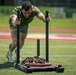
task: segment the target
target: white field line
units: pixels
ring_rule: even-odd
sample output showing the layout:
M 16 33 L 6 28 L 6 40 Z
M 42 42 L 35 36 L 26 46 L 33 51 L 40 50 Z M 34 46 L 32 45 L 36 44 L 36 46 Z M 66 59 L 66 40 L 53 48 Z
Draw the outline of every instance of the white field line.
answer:
M 76 58 L 76 55 L 49 55 L 49 57 L 56 58 L 56 57 L 63 58 L 63 57 L 66 57 L 66 58 Z M 24 57 L 29 55 L 29 58 L 30 56 L 34 56 L 34 54 L 31 53 L 31 54 L 24 54 L 20 56 Z M 2 54 L 0 55 L 0 57 L 6 57 Z M 45 55 L 41 55 L 41 57 L 44 57 Z M 0 52 L 1 53 L 1 52 Z M 3 53 L 3 52 L 2 53 Z M 25 52 L 26 53 L 26 52 Z M 51 59 L 51 58 L 50 58 Z
M 59 39 L 62 40 L 60 39 L 67 40 L 76 40 L 76 34 L 49 34 L 49 39 Z M 37 38 L 35 39 L 39 38 L 37 39 L 41 38 L 41 39 L 45 38 L 45 33 L 28 33 L 27 39 L 28 38 Z M 4 35 L 9 36 L 11 36 L 10 33 L 0 33 L 0 36 Z M 62 35 L 64 36 L 61 36 Z
M 64 46 L 59 46 L 59 43 L 57 46 L 53 46 L 50 48 L 76 48 L 76 46 L 70 46 L 62 45 Z M 10 45 L 8 44 L 2 44 L 4 43 L 0 44 L 1 47 L 8 47 Z M 32 49 L 35 49 L 35 47 L 32 47 Z M 24 45 L 26 48 L 26 49 L 28 48 Z M 31 46 L 30 44 L 29 46 Z M 22 47 L 22 49 L 23 49 L 23 48 Z
M 30 50 L 29 52 L 26 48 L 26 50 L 22 48 L 21 51 L 21 53 L 26 53 L 25 56 L 29 54 L 31 55 L 35 55 L 36 51 L 35 50 L 35 54 L 32 49 L 32 51 Z M 72 57 L 70 58 L 75 57 L 76 57 L 76 55 L 49 55 L 51 58 L 51 56 L 54 57 Z M 8 50 L 8 45 L 6 44 L 0 44 L 1 47 L 6 47 Z M 58 48 L 62 48 L 64 47 L 59 47 L 58 45 Z M 69 46 L 65 48 L 71 48 Z M 44 54 L 41 56 L 46 56 Z M 76 48 L 76 47 L 75 46 L 75 48 Z M 0 51 L 0 53 L 1 53 L 1 52 Z
M 56 62 L 63 63 L 64 61 L 60 61 L 60 60 L 56 59 L 58 57 L 58 58 L 64 58 L 65 57 L 65 58 L 76 58 L 76 55 L 49 55 L 49 59 L 52 61 L 52 60 L 56 61 Z M 29 55 L 29 58 L 30 56 L 35 56 L 36 52 L 35 53 L 33 51 L 28 51 L 28 50 L 23 49 L 21 50 L 21 53 L 24 53 L 21 55 L 21 57 L 25 57 Z M 8 45 L 5 44 L 0 44 L 1 47 L 8 47 Z M 5 57 L 5 55 L 4 55 L 0 52 L 0 57 Z M 71 65 L 71 63 L 67 61 L 65 62 L 65 64 Z M 41 57 L 44 57 L 45 56 L 44 54 L 41 55 Z M 24 54 L 25 53 L 25 54 Z
M 76 55 L 48 55 L 51 57 L 66 57 L 71 58 L 76 57 Z M 22 53 L 26 53 L 25 56 L 28 54 L 31 55 L 35 55 L 36 51 L 35 52 L 34 54 L 33 51 L 29 51 L 26 49 L 27 50 L 23 49 L 22 50 L 21 49 Z M 8 48 L 8 45 L 4 44 L 0 44 L 1 47 L 4 47 Z M 58 45 L 58 48 L 62 48 L 64 47 L 59 47 Z M 70 48 L 70 46 L 69 46 L 65 48 Z M 41 55 L 44 56 L 46 55 Z M 76 47 L 75 46 L 75 48 L 76 48 Z
M 62 61 L 57 59 L 57 57 L 63 59 L 62 58 L 66 57 L 64 58 L 76 58 L 76 55 L 49 55 L 49 60 L 53 61 L 51 60 L 53 60 L 60 63 L 64 63 L 63 62 L 67 65 L 71 65 L 71 63 L 67 61 L 65 62 L 62 60 Z M 25 53 L 27 53 L 27 55 L 22 55 L 22 57 L 28 56 L 29 54 L 29 58 L 31 56 L 34 56 L 36 54 L 34 53 L 31 51 L 31 52 L 26 50 Z M 45 57 L 44 53 L 43 55 L 42 53 L 41 57 Z M 22 54 L 24 52 L 22 49 Z

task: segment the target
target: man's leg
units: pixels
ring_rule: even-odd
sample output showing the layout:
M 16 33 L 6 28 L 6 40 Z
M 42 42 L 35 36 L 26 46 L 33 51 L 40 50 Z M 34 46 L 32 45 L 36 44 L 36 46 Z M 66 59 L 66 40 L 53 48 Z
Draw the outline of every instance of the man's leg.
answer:
M 12 43 L 10 44 L 10 46 L 9 46 L 9 50 L 6 56 L 9 55 L 10 56 L 9 58 L 12 60 L 12 53 L 13 51 L 16 47 L 17 46 L 17 29 L 11 29 L 11 37 L 12 37 Z M 22 28 L 20 27 L 21 28 L 21 32 L 20 32 L 20 50 L 23 46 L 24 45 L 24 40 L 25 40 L 25 38 L 27 37 L 27 33 L 28 33 L 28 26 L 26 26 L 24 27 L 24 26 Z M 9 62 L 12 62 L 12 61 L 9 61 L 9 59 L 8 60 Z M 15 52 L 16 52 L 16 49 Z M 7 57 L 8 58 L 8 57 Z
M 27 33 L 20 33 L 20 50 L 23 46 L 25 41 L 26 36 L 27 38 Z M 15 52 L 16 54 L 16 49 Z
M 22 48 L 24 44 L 25 38 L 27 37 L 27 33 L 20 33 L 20 48 Z
M 26 36 L 27 38 L 27 32 L 26 34 L 24 33 L 20 33 L 20 51 L 23 46 L 25 41 Z M 17 49 L 15 49 L 15 54 L 17 51 Z M 21 56 L 20 59 L 21 61 Z M 16 59 L 15 60 L 16 62 Z
M 12 57 L 12 53 L 15 48 L 16 48 L 17 44 L 17 29 L 11 29 L 11 34 L 12 42 L 9 46 L 9 51 L 7 53 L 6 57 L 8 58 L 8 62 L 14 62 Z

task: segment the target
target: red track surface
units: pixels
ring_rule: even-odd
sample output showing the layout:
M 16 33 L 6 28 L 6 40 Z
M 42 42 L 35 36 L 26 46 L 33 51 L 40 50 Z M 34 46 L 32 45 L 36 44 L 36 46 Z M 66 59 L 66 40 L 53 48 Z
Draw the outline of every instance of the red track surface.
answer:
M 76 28 L 49 28 L 49 31 L 52 32 L 76 32 Z M 32 32 L 39 32 L 40 30 L 40 32 L 45 30 L 45 28 L 29 28 L 29 31 Z M 4 27 L 0 26 L 0 31 L 10 31 L 10 28 L 8 27 Z
M 45 37 L 44 37 L 45 35 L 41 33 L 39 33 L 39 32 L 44 32 L 45 30 L 44 28 L 39 28 L 39 30 L 37 28 L 29 28 L 29 30 L 30 32 L 33 32 L 28 34 L 27 39 L 29 39 L 29 40 L 36 40 L 36 39 L 45 39 Z M 49 39 L 52 39 L 52 40 L 71 40 L 71 41 L 73 40 L 73 41 L 76 41 L 76 34 L 49 34 Z M 10 33 L 8 33 L 10 31 L 10 28 L 9 27 L 0 27 L 0 39 L 11 39 L 11 36 Z M 76 29 L 73 28 L 73 29 L 61 29 L 61 28 L 57 28 L 57 29 L 56 28 L 53 28 L 51 29 L 51 28 L 49 29 L 50 32 L 56 32 L 57 33 L 57 32 L 62 32 L 63 33 L 63 32 L 71 32 L 71 33 L 74 32 L 75 33 L 76 32 Z M 34 32 L 38 32 L 38 34 L 37 33 L 34 33 Z M 8 32 L 6 33 L 6 32 Z
M 76 41 L 76 34 L 50 34 L 49 37 L 50 40 L 65 40 Z M 34 33 L 30 33 L 32 34 L 28 34 L 27 39 L 28 40 L 33 40 L 40 39 L 44 40 L 45 39 L 45 35 L 43 33 L 41 34 L 42 33 L 39 34 L 35 33 L 37 34 Z M 9 39 L 7 40 L 11 39 L 11 37 L 10 33 L 0 33 L 0 39 Z

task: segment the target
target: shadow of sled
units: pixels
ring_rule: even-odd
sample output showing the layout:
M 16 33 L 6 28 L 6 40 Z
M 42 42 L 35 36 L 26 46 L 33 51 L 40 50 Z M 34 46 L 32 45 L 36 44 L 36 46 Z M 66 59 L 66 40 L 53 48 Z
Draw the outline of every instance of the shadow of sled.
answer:
M 4 68 L 14 67 L 14 63 L 4 62 L 6 63 L 0 64 L 0 69 L 6 69 Z

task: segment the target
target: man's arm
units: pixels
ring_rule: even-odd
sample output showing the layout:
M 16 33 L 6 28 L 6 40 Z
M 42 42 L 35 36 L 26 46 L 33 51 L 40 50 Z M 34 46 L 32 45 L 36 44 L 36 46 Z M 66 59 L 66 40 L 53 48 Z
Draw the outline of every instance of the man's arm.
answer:
M 17 18 L 17 15 L 13 14 L 11 16 L 12 23 L 15 27 L 16 25 L 16 23 L 15 22 Z
M 10 17 L 12 21 L 12 23 L 15 27 L 17 24 L 20 24 L 20 21 L 18 21 L 17 16 L 17 10 L 19 10 L 23 7 L 22 6 L 18 6 L 14 8 L 12 12 L 12 15 Z
M 44 20 L 42 21 L 46 22 L 46 18 L 44 14 L 40 12 L 37 16 L 40 20 Z M 50 15 L 49 13 L 47 20 L 50 21 L 51 20 Z
M 12 24 L 15 26 L 21 23 L 20 22 L 19 20 L 18 22 L 17 15 L 16 14 L 12 14 L 11 16 Z

